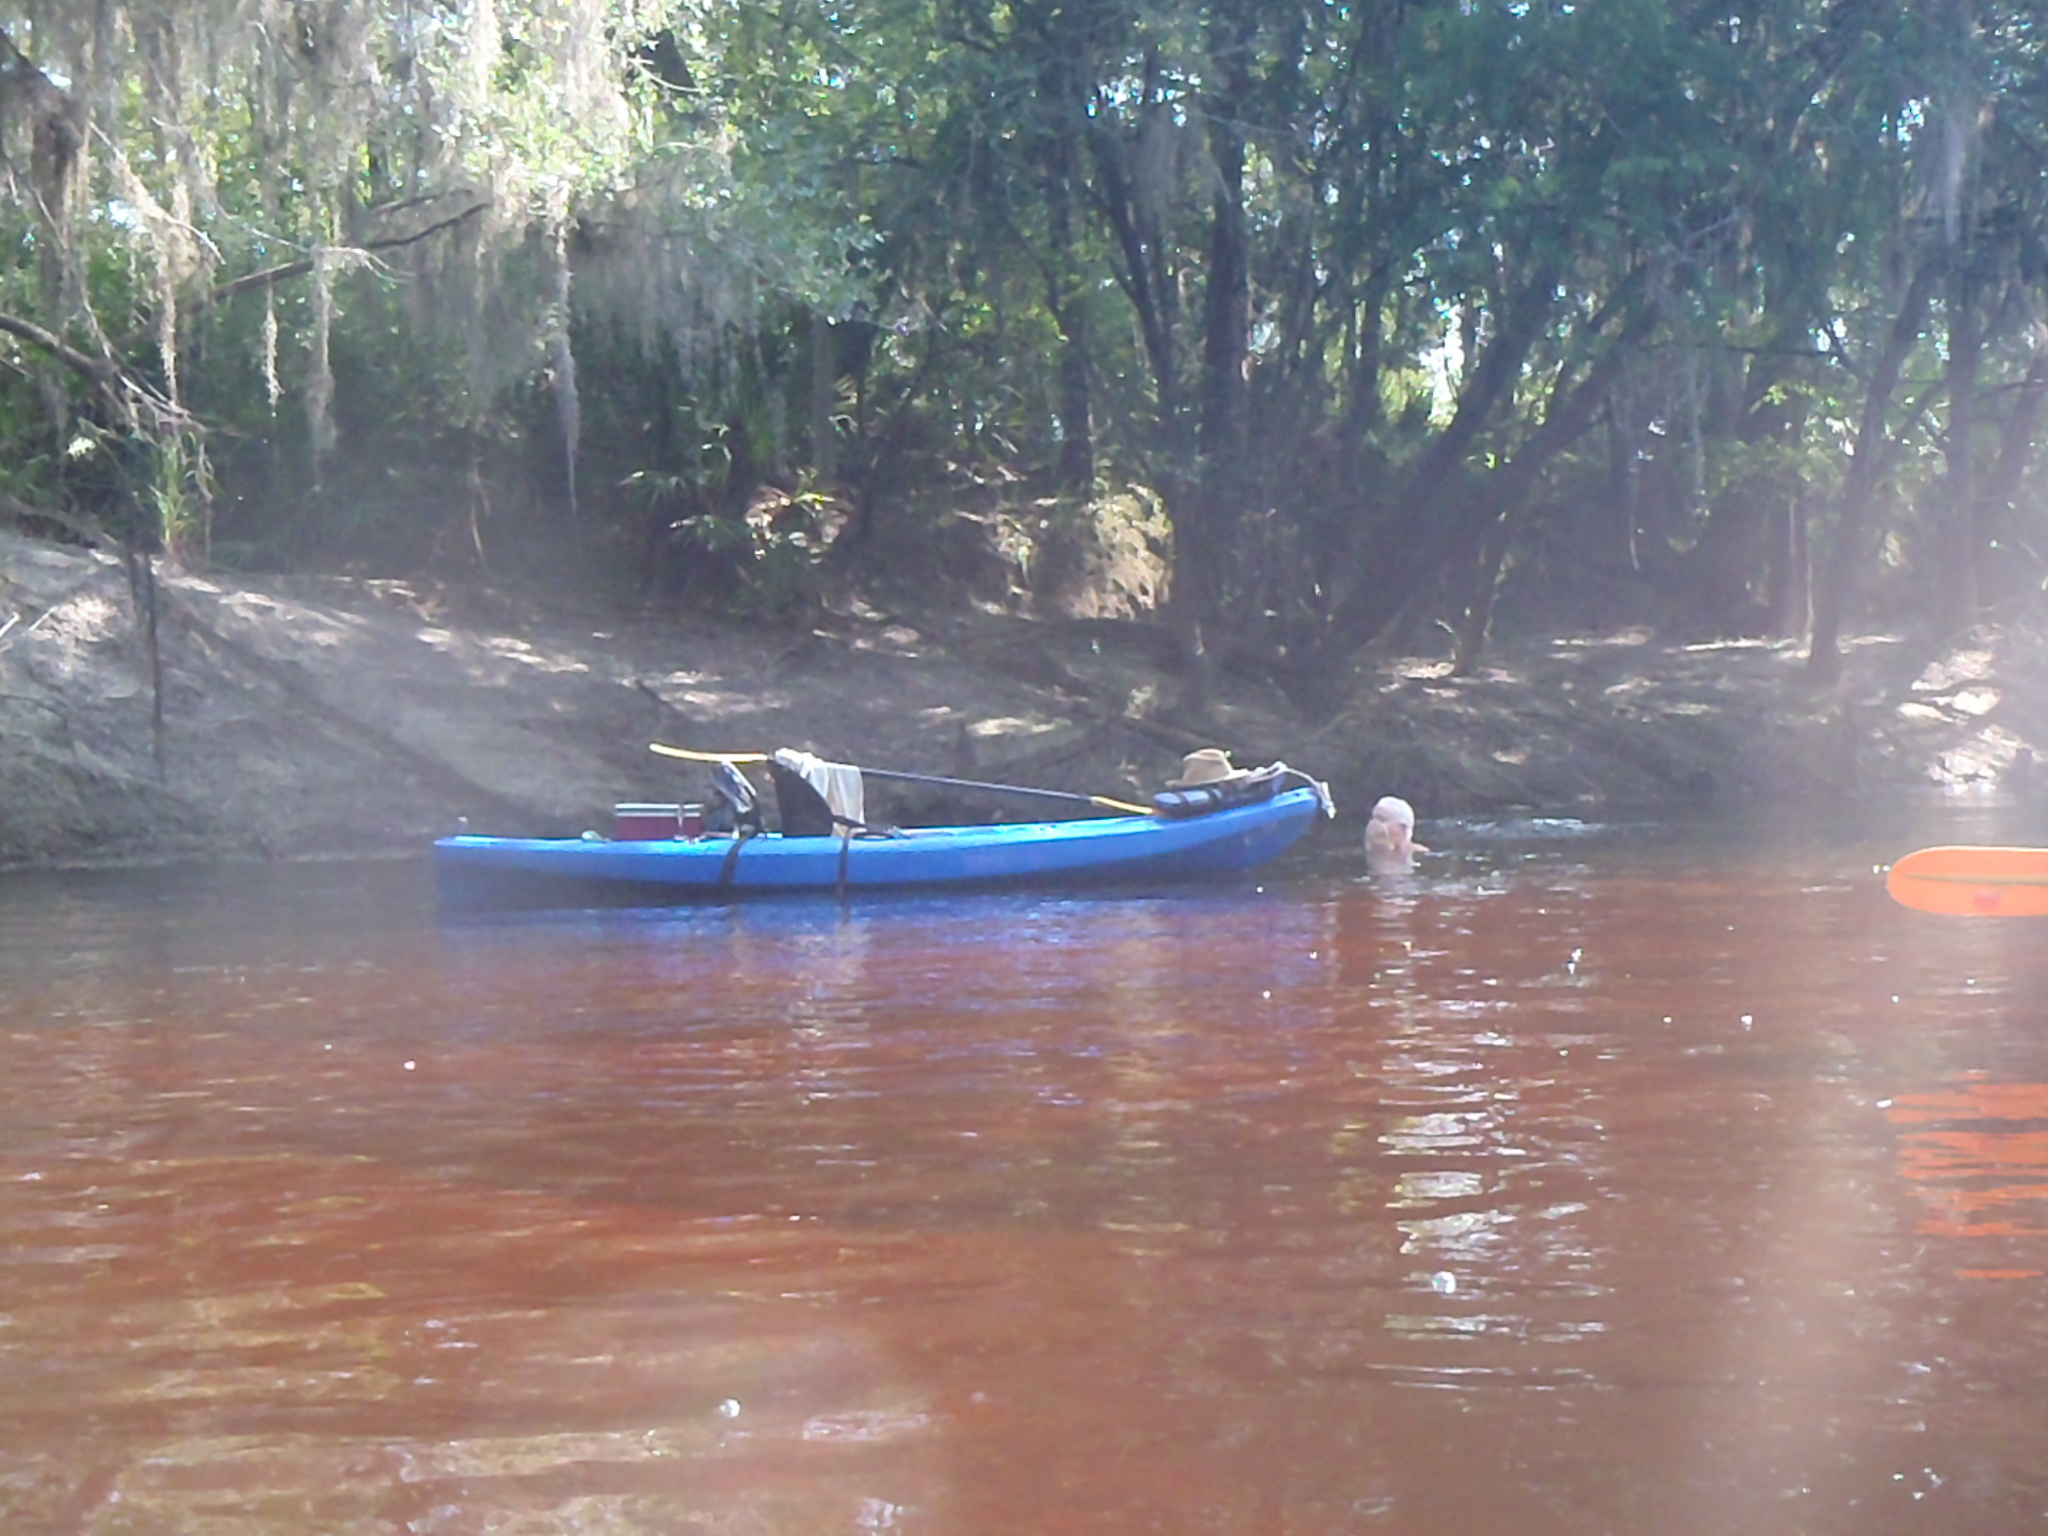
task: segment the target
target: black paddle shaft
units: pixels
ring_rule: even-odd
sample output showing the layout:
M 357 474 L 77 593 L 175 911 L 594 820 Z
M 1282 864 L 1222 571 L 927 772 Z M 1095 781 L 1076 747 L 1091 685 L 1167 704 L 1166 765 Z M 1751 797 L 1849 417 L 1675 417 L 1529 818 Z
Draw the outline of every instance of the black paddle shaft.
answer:
M 863 767 L 859 770 L 865 777 L 1004 794 L 1015 794 L 1096 805 L 1099 798 L 1084 794 L 1023 786 L 1002 784 Z

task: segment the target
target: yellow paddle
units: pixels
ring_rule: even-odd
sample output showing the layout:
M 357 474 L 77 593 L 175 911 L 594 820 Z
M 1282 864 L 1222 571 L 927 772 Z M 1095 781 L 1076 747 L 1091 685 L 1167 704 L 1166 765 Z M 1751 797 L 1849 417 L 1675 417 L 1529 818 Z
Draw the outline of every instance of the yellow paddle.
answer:
M 1087 804 L 1131 815 L 1153 816 L 1159 814 L 1152 808 L 1107 797 L 1052 790 L 870 768 L 862 766 L 858 769 L 864 776 L 878 779 L 1051 799 Z M 769 753 L 714 753 L 688 750 L 659 743 L 650 743 L 650 750 L 662 755 L 695 762 L 740 764 L 769 762 Z
M 756 752 L 746 753 L 717 753 L 697 751 L 675 747 L 660 743 L 650 743 L 650 750 L 658 754 L 680 759 L 705 763 L 717 763 L 721 762 L 733 764 L 764 763 L 770 761 L 770 755 Z
M 1888 893 L 1900 904 L 1919 911 L 1968 916 L 2048 916 L 2048 848 L 1945 846 L 1915 850 L 1893 863 L 1886 879 Z

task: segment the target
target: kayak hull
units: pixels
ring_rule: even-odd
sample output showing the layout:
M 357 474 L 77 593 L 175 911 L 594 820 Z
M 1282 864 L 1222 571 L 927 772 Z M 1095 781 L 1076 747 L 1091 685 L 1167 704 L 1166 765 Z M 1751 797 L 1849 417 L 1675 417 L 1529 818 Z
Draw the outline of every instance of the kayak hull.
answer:
M 1268 800 L 1187 818 L 1135 816 L 984 826 L 905 829 L 901 834 L 852 838 L 761 835 L 737 843 L 730 835 L 693 840 L 522 839 L 463 834 L 438 840 L 432 853 L 442 897 L 459 903 L 576 899 L 669 901 L 774 894 L 943 888 L 1175 883 L 1229 878 L 1267 863 L 1300 838 L 1321 807 L 1314 789 L 1282 791 Z

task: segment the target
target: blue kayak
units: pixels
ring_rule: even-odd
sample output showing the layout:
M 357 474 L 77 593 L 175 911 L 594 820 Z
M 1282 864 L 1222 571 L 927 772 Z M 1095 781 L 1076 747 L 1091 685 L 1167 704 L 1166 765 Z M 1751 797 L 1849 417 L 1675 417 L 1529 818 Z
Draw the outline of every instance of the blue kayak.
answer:
M 1146 885 L 1222 878 L 1243 873 L 1274 858 L 1301 837 L 1326 800 L 1316 787 L 1284 789 L 1267 799 L 1190 816 L 1136 815 L 1046 822 L 919 828 L 853 836 L 717 835 L 690 840 L 527 839 L 464 834 L 438 840 L 432 853 L 443 897 L 458 901 L 722 898 L 729 895 L 951 887 Z

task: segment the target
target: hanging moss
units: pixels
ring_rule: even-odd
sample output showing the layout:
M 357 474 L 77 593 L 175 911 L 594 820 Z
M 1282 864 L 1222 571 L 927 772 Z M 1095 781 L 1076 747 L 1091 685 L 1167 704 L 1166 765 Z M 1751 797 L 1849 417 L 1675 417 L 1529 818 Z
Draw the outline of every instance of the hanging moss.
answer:
M 375 292 L 403 284 L 416 335 L 465 361 L 459 386 L 435 392 L 437 412 L 480 423 L 515 386 L 551 381 L 573 503 L 582 414 L 572 337 L 583 324 L 684 357 L 718 347 L 779 287 L 816 285 L 842 255 L 792 239 L 792 226 L 751 216 L 715 114 L 682 133 L 640 55 L 649 36 L 669 36 L 684 7 L 661 0 L 223 0 L 24 0 L 0 25 L 0 214 L 37 252 L 34 285 L 0 272 L 0 320 L 63 345 L 43 350 L 104 399 L 155 400 L 175 436 L 202 430 L 190 411 L 195 325 L 242 326 L 244 364 L 227 348 L 210 369 L 242 367 L 267 419 L 287 394 L 303 408 L 305 463 L 315 481 L 345 444 L 350 417 L 333 351 L 357 311 L 376 324 Z M 162 430 L 109 405 L 109 427 Z M 222 409 L 223 385 L 211 380 L 204 394 Z

